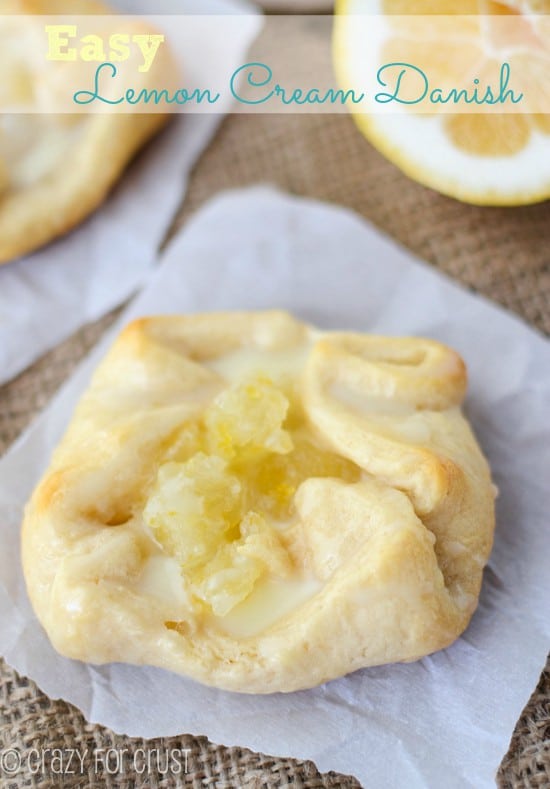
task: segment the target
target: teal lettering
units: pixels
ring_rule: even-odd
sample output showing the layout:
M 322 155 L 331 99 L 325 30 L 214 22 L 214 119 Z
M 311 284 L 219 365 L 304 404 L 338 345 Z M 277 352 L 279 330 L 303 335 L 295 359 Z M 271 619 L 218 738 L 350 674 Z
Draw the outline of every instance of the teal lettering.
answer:
M 269 85 L 273 77 L 273 73 L 270 67 L 265 64 L 255 62 L 251 62 L 243 65 L 234 72 L 230 81 L 230 87 L 231 93 L 236 100 L 242 103 L 252 105 L 256 105 L 264 103 L 270 99 L 274 93 L 274 89 L 257 99 L 248 99 L 240 95 L 237 84 L 242 77 L 246 77 L 246 82 L 250 87 L 257 88 L 264 88 Z
M 97 99 L 98 100 L 107 104 L 114 105 L 121 104 L 125 99 L 122 97 L 116 100 L 111 100 L 100 95 L 100 89 L 99 85 L 101 72 L 106 69 L 111 71 L 111 79 L 117 76 L 117 67 L 112 63 L 106 62 L 99 65 L 96 70 L 94 80 L 94 92 L 83 90 L 75 92 L 73 96 L 73 100 L 75 103 L 83 105 L 90 104 Z
M 389 69 L 400 69 L 392 93 L 380 92 L 375 95 L 375 101 L 385 104 L 394 101 L 398 103 L 407 105 L 420 103 L 426 96 L 428 92 L 429 86 L 428 80 L 425 74 L 420 68 L 408 63 L 395 62 L 386 64 L 379 69 L 377 73 L 377 81 L 383 87 L 389 87 L 389 83 L 385 81 L 384 77 Z M 414 99 L 406 99 L 398 95 L 402 89 L 402 82 L 407 74 L 420 77 L 419 91 L 420 95 Z M 387 78 L 391 78 L 392 73 L 387 74 Z M 409 78 L 409 85 L 411 81 Z
M 504 104 L 509 99 L 514 104 L 518 104 L 523 98 L 525 94 L 521 93 L 517 96 L 512 89 L 508 89 L 511 73 L 511 69 L 509 63 L 506 62 L 502 64 L 500 74 L 500 91 L 498 99 L 496 101 Z
M 176 104 L 181 105 L 189 103 L 200 104 L 204 103 L 215 104 L 220 98 L 220 94 L 207 89 L 203 90 L 196 88 L 191 91 L 181 88 L 172 93 L 165 89 L 148 89 L 144 88 L 138 91 L 133 88 L 126 89 L 124 95 L 116 99 L 110 99 L 101 94 L 100 85 L 102 72 L 106 69 L 112 79 L 117 76 L 117 68 L 113 63 L 105 62 L 97 67 L 95 74 L 93 91 L 83 90 L 78 91 L 73 94 L 73 101 L 78 104 L 85 105 L 90 104 L 96 100 L 111 105 L 118 105 L 124 102 L 130 105 L 146 104 Z

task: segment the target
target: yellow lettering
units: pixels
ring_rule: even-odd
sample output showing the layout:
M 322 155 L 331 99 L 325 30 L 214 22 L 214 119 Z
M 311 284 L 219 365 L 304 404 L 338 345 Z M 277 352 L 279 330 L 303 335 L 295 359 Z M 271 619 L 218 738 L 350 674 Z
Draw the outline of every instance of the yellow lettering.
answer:
M 143 57 L 143 64 L 138 68 L 139 72 L 148 72 L 156 55 L 161 43 L 165 41 L 165 36 L 161 34 L 152 34 L 147 35 L 137 34 L 133 36 L 133 40 L 138 46 Z
M 124 61 L 128 59 L 130 54 L 130 49 L 129 44 L 130 38 L 128 34 L 112 34 L 109 41 L 110 49 L 109 57 L 111 61 Z
M 75 25 L 45 25 L 45 31 L 48 36 L 48 46 L 47 59 L 58 61 L 75 61 L 77 56 L 75 48 L 68 47 L 71 38 L 76 37 L 77 29 Z
M 106 58 L 101 37 L 96 35 L 91 34 L 86 36 L 82 37 L 81 41 L 82 47 L 81 46 L 80 56 L 82 60 L 87 62 L 92 61 L 104 61 Z
M 71 41 L 77 38 L 77 25 L 45 25 L 45 31 L 48 37 L 48 46 L 47 59 L 59 61 L 74 61 L 78 58 L 87 62 L 99 62 L 107 60 L 103 39 L 98 35 L 90 34 L 80 38 L 78 52 L 75 47 L 70 46 Z M 128 34 L 118 33 L 111 35 L 108 42 L 109 46 L 109 59 L 117 62 L 129 60 L 132 45 L 136 45 L 143 59 L 141 64 L 138 68 L 139 72 L 148 72 L 152 64 L 160 46 L 165 40 L 165 36 L 161 34 L 136 34 L 132 36 Z

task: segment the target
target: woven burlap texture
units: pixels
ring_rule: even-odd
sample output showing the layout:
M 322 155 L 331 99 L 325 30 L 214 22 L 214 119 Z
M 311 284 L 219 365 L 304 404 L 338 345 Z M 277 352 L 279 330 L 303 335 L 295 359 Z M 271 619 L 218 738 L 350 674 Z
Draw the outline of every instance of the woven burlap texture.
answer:
M 344 116 L 230 116 L 193 173 L 185 203 L 174 223 L 174 231 L 210 197 L 220 190 L 266 181 L 289 191 L 349 206 L 442 271 L 517 313 L 540 330 L 550 332 L 550 274 L 547 255 L 550 248 L 550 204 L 514 209 L 485 209 L 462 205 L 415 184 L 377 154 L 358 134 L 351 120 Z M 146 779 L 124 772 L 112 776 L 92 774 L 60 778 L 48 774 L 34 776 L 23 770 L 3 785 L 11 787 L 92 786 L 132 787 L 136 786 L 251 787 L 339 787 L 346 789 L 359 786 L 353 779 L 338 775 L 320 775 L 312 764 L 265 756 L 238 748 L 227 748 L 209 743 L 206 739 L 186 736 L 147 742 L 147 746 L 189 748 L 189 773 L 177 784 L 173 778 L 152 774 Z M 143 747 L 143 741 L 119 736 L 102 727 L 89 725 L 75 708 L 61 701 L 50 700 L 33 684 L 2 664 L 0 680 L 1 712 L 0 748 L 131 748 Z M 95 343 L 113 319 L 113 315 L 87 327 L 0 390 L 0 452 L 4 451 L 49 399 L 84 354 Z M 517 726 L 512 743 L 498 776 L 501 787 L 550 787 L 550 674 L 547 670 Z

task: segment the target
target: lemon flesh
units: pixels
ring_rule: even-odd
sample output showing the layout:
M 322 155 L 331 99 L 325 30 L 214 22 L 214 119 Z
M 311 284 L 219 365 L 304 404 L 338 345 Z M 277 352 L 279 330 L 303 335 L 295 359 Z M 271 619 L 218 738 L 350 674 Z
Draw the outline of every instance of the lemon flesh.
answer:
M 537 3 L 517 2 L 505 4 L 472 0 L 462 3 L 414 0 L 337 0 L 334 30 L 334 62 L 339 81 L 346 90 L 364 83 L 379 64 L 401 62 L 416 65 L 426 73 L 435 87 L 460 89 L 475 78 L 483 85 L 497 83 L 501 63 L 508 62 L 519 93 L 527 80 L 540 86 L 529 91 L 529 105 L 525 113 L 488 110 L 451 114 L 447 111 L 415 112 L 414 107 L 401 105 L 394 113 L 368 113 L 353 111 L 356 124 L 367 139 L 392 162 L 413 179 L 442 193 L 470 203 L 485 205 L 517 205 L 538 202 L 550 197 L 550 117 L 547 113 L 550 101 L 547 75 L 550 71 L 550 17 L 533 17 L 531 13 L 550 13 L 550 3 L 544 0 Z M 510 17 L 505 27 L 496 24 L 500 16 Z

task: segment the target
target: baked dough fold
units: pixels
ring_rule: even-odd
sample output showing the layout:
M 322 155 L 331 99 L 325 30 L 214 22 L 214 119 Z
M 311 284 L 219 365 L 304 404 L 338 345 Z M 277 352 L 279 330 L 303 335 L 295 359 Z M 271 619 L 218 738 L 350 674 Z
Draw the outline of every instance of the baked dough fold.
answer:
M 103 202 L 137 151 L 168 122 L 167 112 L 143 111 L 137 105 L 124 112 L 110 109 L 94 112 L 67 113 L 67 102 L 74 91 L 93 86 L 92 74 L 98 64 L 79 60 L 76 64 L 46 60 L 45 20 L 53 24 L 58 14 L 61 24 L 80 22 L 81 33 L 99 28 L 107 41 L 110 34 L 121 29 L 112 10 L 98 0 L 5 0 L 0 7 L 0 69 L 2 76 L 0 87 L 0 265 L 35 250 L 66 233 L 81 222 Z M 127 79 L 137 74 L 138 89 L 170 88 L 178 73 L 168 46 L 165 42 L 159 49 L 147 73 L 138 74 L 131 57 L 127 62 Z M 125 19 L 124 35 L 155 33 L 151 26 L 139 19 Z M 102 21 L 83 22 L 100 16 Z
M 159 666 L 224 689 L 255 694 L 308 688 L 366 666 L 414 660 L 450 645 L 465 629 L 477 605 L 483 570 L 491 549 L 494 526 L 494 495 L 489 468 L 460 409 L 466 386 L 465 365 L 455 352 L 432 340 L 317 331 L 281 311 L 143 318 L 125 328 L 99 367 L 26 510 L 22 534 L 24 572 L 31 601 L 55 648 L 64 655 L 94 663 L 118 661 Z

